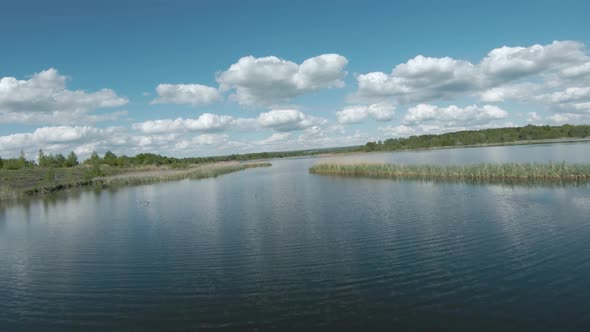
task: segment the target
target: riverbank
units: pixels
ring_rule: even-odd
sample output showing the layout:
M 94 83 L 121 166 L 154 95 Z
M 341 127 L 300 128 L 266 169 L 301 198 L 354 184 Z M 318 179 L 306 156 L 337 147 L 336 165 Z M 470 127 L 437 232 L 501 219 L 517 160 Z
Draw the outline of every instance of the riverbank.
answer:
M 458 145 L 444 146 L 420 148 L 414 148 L 391 150 L 384 150 L 370 151 L 360 150 L 356 151 L 334 152 L 319 154 L 311 157 L 327 158 L 336 156 L 359 155 L 370 153 L 394 153 L 405 152 L 428 151 L 436 150 L 459 149 L 490 147 L 515 146 L 537 145 L 548 144 L 573 143 L 590 142 L 590 138 L 573 138 L 563 137 L 565 138 L 532 140 L 525 140 L 509 142 L 465 145 Z M 297 158 L 302 158 L 300 157 L 289 157 L 284 159 Z
M 472 165 L 453 166 L 435 165 L 405 165 L 386 163 L 369 164 L 365 163 L 352 164 L 334 163 L 320 163 L 308 169 L 311 174 L 356 177 L 397 178 L 471 181 L 503 181 L 507 180 L 518 181 L 534 181 L 585 182 L 590 181 L 590 164 L 545 163 L 547 164 L 533 163 L 478 164 Z
M 188 179 L 195 179 L 208 178 L 251 168 L 272 166 L 267 162 L 245 163 L 233 162 L 222 162 L 202 165 L 192 165 L 184 169 L 174 169 L 166 167 L 121 168 L 101 167 L 101 173 L 107 175 L 88 178 L 88 167 L 80 166 L 75 168 L 4 170 L 0 171 L 0 201 L 10 200 L 48 194 L 54 192 L 78 188 L 89 187 L 105 188 L 128 185 L 136 185 Z

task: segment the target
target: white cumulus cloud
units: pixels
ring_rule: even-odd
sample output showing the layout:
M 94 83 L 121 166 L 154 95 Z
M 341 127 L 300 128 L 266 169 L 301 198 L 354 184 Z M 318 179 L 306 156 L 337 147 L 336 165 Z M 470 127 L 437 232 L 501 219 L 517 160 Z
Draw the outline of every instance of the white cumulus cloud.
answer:
M 153 120 L 132 124 L 132 128 L 146 134 L 156 134 L 186 132 L 194 131 L 203 132 L 218 132 L 232 130 L 251 131 L 255 131 L 263 129 L 271 129 L 282 132 L 300 130 L 316 125 L 326 124 L 326 120 L 322 118 L 307 115 L 297 110 L 273 110 L 261 113 L 255 118 L 237 118 L 226 115 L 220 115 L 208 113 L 203 113 L 197 119 L 187 118 L 165 119 Z
M 394 67 L 391 73 L 375 72 L 357 75 L 358 89 L 352 99 L 365 100 L 384 100 L 392 99 L 401 104 L 422 103 L 433 100 L 449 100 L 456 98 L 477 95 L 485 102 L 502 102 L 508 100 L 532 100 L 535 93 L 554 88 L 556 85 L 571 84 L 571 78 L 590 76 L 590 57 L 586 54 L 584 44 L 573 41 L 556 41 L 546 45 L 534 45 L 526 47 L 509 47 L 505 46 L 491 50 L 479 63 L 472 63 L 466 60 L 449 58 L 449 57 L 436 58 L 419 55 Z
M 259 125 L 266 128 L 272 128 L 278 131 L 290 131 L 308 128 L 316 125 L 325 124 L 326 120 L 324 119 L 307 115 L 297 110 L 272 110 L 272 111 L 260 113 L 257 120 Z
M 289 139 L 291 135 L 291 133 L 287 132 L 277 132 L 279 133 L 274 133 L 270 136 L 265 139 L 258 141 L 255 142 L 255 144 L 260 145 L 270 145 L 278 143 L 283 142 Z
M 222 97 L 219 91 L 215 88 L 198 84 L 159 84 L 156 89 L 158 97 L 152 101 L 152 104 L 189 104 L 195 106 L 210 104 L 221 99 Z
M 479 66 L 480 70 L 488 80 L 495 81 L 504 82 L 556 68 L 565 68 L 582 63 L 588 59 L 583 49 L 584 45 L 578 42 L 570 41 L 555 41 L 550 44 L 544 45 L 537 44 L 527 47 L 509 47 L 505 46 L 492 50 L 488 54 L 481 62 Z
M 355 106 L 347 107 L 341 111 L 336 112 L 337 121 L 342 124 L 346 124 L 359 123 L 370 117 L 378 121 L 391 121 L 395 113 L 395 107 L 388 103 L 377 103 L 366 106 Z
M 409 108 L 403 119 L 404 125 L 419 125 L 430 124 L 438 127 L 457 128 L 472 126 L 485 125 L 497 120 L 505 119 L 508 115 L 506 111 L 494 105 L 486 105 L 482 106 L 474 105 L 467 106 L 462 108 L 454 105 L 446 107 L 440 107 L 428 104 L 420 104 L 416 106 Z
M 344 68 L 348 62 L 346 58 L 337 54 L 323 54 L 306 60 L 299 65 L 293 62 L 273 56 L 257 58 L 250 56 L 239 59 L 237 63 L 231 65 L 229 69 L 218 74 L 217 79 L 222 91 L 234 90 L 232 97 L 239 103 L 245 105 L 261 105 L 266 106 L 280 104 L 305 93 L 326 88 L 344 87 L 343 79 L 347 74 Z
M 565 113 L 557 113 L 559 114 L 554 114 L 548 117 L 548 120 L 556 124 L 588 124 L 590 121 L 590 114 Z
M 408 137 L 415 134 L 416 130 L 413 128 L 409 126 L 403 125 L 399 125 L 395 126 L 386 126 L 380 127 L 377 129 L 387 137 L 392 137 L 396 138 L 401 137 Z
M 133 129 L 135 129 L 145 133 L 166 133 L 182 131 L 221 131 L 229 129 L 234 124 L 234 118 L 230 116 L 207 113 L 203 113 L 198 118 L 194 119 L 189 118 L 187 119 L 183 118 L 154 120 L 132 124 Z
M 60 74 L 56 69 L 51 68 L 35 74 L 28 80 L 19 80 L 14 77 L 0 77 L 0 114 L 4 123 L 12 122 L 19 123 L 67 123 L 77 119 L 81 121 L 91 121 L 92 117 L 88 113 L 101 108 L 109 108 L 122 106 L 128 103 L 127 99 L 116 94 L 113 90 L 105 89 L 94 92 L 87 92 L 80 90 L 67 90 L 66 85 L 68 78 Z M 100 116 L 93 120 L 101 121 Z

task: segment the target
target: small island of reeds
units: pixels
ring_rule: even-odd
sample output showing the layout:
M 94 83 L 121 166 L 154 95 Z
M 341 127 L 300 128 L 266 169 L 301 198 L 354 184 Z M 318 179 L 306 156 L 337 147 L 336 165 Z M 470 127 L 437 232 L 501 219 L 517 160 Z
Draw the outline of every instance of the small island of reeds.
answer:
M 371 164 L 365 163 L 353 164 L 331 163 L 320 163 L 310 168 L 309 172 L 313 174 L 358 177 L 393 178 L 401 178 L 435 180 L 470 181 L 488 181 L 492 182 L 503 181 L 529 181 L 534 182 L 547 181 L 570 182 L 590 181 L 590 164 L 544 163 L 511 163 L 493 164 L 453 165 L 449 166 L 443 165 L 408 165 L 388 163 L 381 163 Z

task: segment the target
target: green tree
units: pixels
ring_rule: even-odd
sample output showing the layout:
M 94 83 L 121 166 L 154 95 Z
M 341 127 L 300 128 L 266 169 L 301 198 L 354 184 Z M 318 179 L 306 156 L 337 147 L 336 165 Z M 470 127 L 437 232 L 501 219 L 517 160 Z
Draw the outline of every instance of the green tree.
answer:
M 436 135 L 431 135 L 411 136 L 406 138 L 390 139 L 386 139 L 382 145 L 377 144 L 374 146 L 369 142 L 363 147 L 365 151 L 373 151 L 373 149 L 389 151 L 405 149 L 410 149 L 449 146 L 512 142 L 523 140 L 553 139 L 567 137 L 586 137 L 590 135 L 590 125 L 565 125 L 561 126 L 542 126 L 528 125 L 524 127 L 514 127 L 487 129 L 472 131 L 461 131 Z
M 117 164 L 117 157 L 113 152 L 109 151 L 107 151 L 104 156 L 103 158 L 104 162 L 105 163 L 111 166 L 116 166 Z
M 3 161 L 3 168 L 9 170 L 16 170 L 20 168 L 20 164 L 19 160 L 15 158 L 10 158 L 12 159 L 7 159 Z
M 373 142 L 370 142 L 366 143 L 365 147 L 365 151 L 375 151 L 377 148 L 377 143 Z
M 100 165 L 102 161 L 98 154 L 94 151 L 93 151 L 90 156 L 85 162 L 85 164 L 88 164 L 92 166 L 90 169 L 86 169 L 85 172 L 84 177 L 88 180 L 98 176 L 102 176 L 103 174 L 102 169 L 101 171 Z
M 73 151 L 69 153 L 66 159 L 65 166 L 66 167 L 73 167 L 79 164 L 78 159 L 76 154 Z
M 56 154 L 54 158 L 55 158 L 54 167 L 65 167 L 66 159 L 62 154 Z
M 39 149 L 38 154 L 38 163 L 39 167 L 47 167 L 47 159 L 42 149 Z
M 55 156 L 51 155 L 53 154 L 47 154 L 49 155 L 45 155 L 45 162 L 46 166 L 44 167 L 56 167 L 56 161 Z
M 18 168 L 25 168 L 27 166 L 27 162 L 25 154 L 23 150 L 21 150 L 18 160 Z
M 117 157 L 117 158 L 116 162 L 117 166 L 123 166 L 127 167 L 130 166 L 131 161 L 129 157 L 125 155 L 124 155 Z
M 101 161 L 101 159 L 97 153 L 95 152 L 97 151 L 93 151 L 90 156 L 89 159 L 87 159 L 85 163 L 86 163 L 97 166 L 100 165 Z

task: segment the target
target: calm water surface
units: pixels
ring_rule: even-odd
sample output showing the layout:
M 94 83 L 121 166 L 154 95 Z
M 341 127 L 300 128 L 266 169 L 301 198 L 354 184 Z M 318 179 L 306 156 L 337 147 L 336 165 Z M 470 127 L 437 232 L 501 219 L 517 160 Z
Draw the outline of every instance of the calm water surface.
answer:
M 275 160 L 271 168 L 252 169 L 212 179 L 184 181 L 100 191 L 69 193 L 0 207 L 0 331 L 119 331 L 286 330 L 390 330 L 394 328 L 436 330 L 590 330 L 590 185 L 518 186 L 328 177 L 309 175 L 308 167 L 326 158 Z M 340 156 L 336 159 L 457 164 L 462 163 L 519 161 L 551 161 L 590 162 L 590 143 L 579 143 Z

